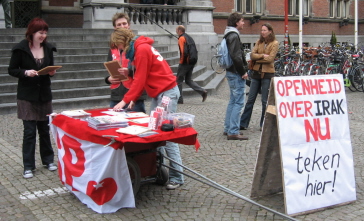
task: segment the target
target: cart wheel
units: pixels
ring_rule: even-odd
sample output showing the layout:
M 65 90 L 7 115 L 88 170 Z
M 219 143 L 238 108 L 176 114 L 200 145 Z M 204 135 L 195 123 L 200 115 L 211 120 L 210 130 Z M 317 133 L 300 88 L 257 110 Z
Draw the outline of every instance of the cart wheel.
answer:
M 140 169 L 138 165 L 135 161 L 135 160 L 130 157 L 126 157 L 131 180 L 134 194 L 135 197 L 136 195 L 139 190 L 141 182 L 141 174 Z
M 156 183 L 160 185 L 162 185 L 166 184 L 169 178 L 168 169 L 167 171 L 166 167 L 165 167 L 161 166 L 157 174 L 156 175 Z

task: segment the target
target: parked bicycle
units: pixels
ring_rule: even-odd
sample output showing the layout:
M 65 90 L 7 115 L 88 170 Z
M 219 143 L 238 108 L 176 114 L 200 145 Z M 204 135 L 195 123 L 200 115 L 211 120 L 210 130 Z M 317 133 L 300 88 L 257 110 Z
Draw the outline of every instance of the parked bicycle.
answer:
M 363 91 L 364 83 L 363 79 L 364 77 L 364 73 L 363 68 L 364 70 L 364 64 L 359 60 L 363 57 L 363 53 L 360 51 L 358 51 L 358 52 L 352 55 L 352 64 L 349 71 L 348 76 L 349 79 L 352 86 L 358 91 Z
M 216 72 L 218 74 L 224 73 L 225 69 L 221 67 L 219 63 L 219 58 L 222 56 L 218 53 L 219 51 L 220 43 L 216 44 L 215 46 L 211 46 L 211 49 L 214 53 L 211 59 L 211 66 L 212 70 Z

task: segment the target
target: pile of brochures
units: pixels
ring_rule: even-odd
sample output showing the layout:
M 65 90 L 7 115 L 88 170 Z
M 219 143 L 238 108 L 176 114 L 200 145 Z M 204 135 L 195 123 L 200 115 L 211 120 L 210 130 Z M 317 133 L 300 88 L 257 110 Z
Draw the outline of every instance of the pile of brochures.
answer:
M 86 118 L 87 123 L 88 121 L 88 126 L 97 130 L 103 130 L 113 128 L 120 128 L 127 127 L 128 125 L 128 120 L 122 117 L 118 116 L 97 116 L 95 117 L 90 117 Z
M 72 118 L 79 119 L 84 119 L 90 116 L 91 114 L 87 112 L 86 112 L 83 110 L 68 110 L 66 111 L 62 111 L 61 114 Z

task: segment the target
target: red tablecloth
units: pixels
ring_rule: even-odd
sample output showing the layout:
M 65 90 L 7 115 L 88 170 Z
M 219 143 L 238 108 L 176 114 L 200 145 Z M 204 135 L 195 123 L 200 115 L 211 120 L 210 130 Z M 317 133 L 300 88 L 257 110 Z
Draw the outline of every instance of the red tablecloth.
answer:
M 150 143 L 164 141 L 169 141 L 181 144 L 188 145 L 195 145 L 196 151 L 201 146 L 197 138 L 197 132 L 192 128 L 175 129 L 174 131 L 165 132 L 157 129 L 158 134 L 153 135 L 145 137 L 141 137 L 133 135 L 124 134 L 116 132 L 116 128 L 98 131 L 88 126 L 88 122 L 78 119 L 71 118 L 64 115 L 58 115 L 53 118 L 52 124 L 60 128 L 67 133 L 80 139 L 85 140 L 91 141 L 100 144 L 105 145 L 110 143 L 110 137 L 102 137 L 105 136 L 116 136 L 114 139 L 119 142 L 109 145 L 116 149 L 123 147 L 125 143 L 129 142 L 134 143 Z M 105 115 L 102 111 L 108 110 L 104 108 L 100 109 L 84 110 L 87 112 L 91 113 L 91 116 L 96 116 Z

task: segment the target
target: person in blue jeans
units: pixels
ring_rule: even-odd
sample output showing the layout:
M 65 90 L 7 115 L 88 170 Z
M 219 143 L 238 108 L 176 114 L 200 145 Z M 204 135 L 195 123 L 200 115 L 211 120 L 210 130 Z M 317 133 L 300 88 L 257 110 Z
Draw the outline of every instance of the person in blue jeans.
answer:
M 254 104 L 259 91 L 261 91 L 262 112 L 260 122 L 260 130 L 262 130 L 266 108 L 268 96 L 270 85 L 271 80 L 274 76 L 275 71 L 274 66 L 274 60 L 276 56 L 278 50 L 279 44 L 275 37 L 274 31 L 272 26 L 268 23 L 262 25 L 260 37 L 255 44 L 250 56 L 253 61 L 255 61 L 255 64 L 253 68 L 253 73 L 251 77 L 251 83 L 250 85 L 249 96 L 242 115 L 240 121 L 240 129 L 245 131 L 248 127 L 250 122 Z
M 246 79 L 248 78 L 247 69 L 247 63 L 245 59 L 244 48 L 240 40 L 239 32 L 243 30 L 244 22 L 243 15 L 236 12 L 231 14 L 228 18 L 227 25 L 225 32 L 224 38 L 226 38 L 227 46 L 229 54 L 233 62 L 232 66 L 226 69 L 226 76 L 230 89 L 230 99 L 227 108 L 225 117 L 224 130 L 224 135 L 227 135 L 227 140 L 248 140 L 248 138 L 239 133 L 240 122 L 240 118 L 242 110 L 244 106 L 245 92 Z
M 162 56 L 153 46 L 154 40 L 145 36 L 137 36 L 130 30 L 122 28 L 117 28 L 111 35 L 110 44 L 117 48 L 126 52 L 126 58 L 129 59 L 131 65 L 136 67 L 129 91 L 125 94 L 123 98 L 113 109 L 117 111 L 123 108 L 126 104 L 130 103 L 130 109 L 134 103 L 133 103 L 142 93 L 144 89 L 151 98 L 151 111 L 154 111 L 157 106 L 161 104 L 161 101 L 164 96 L 171 98 L 168 107 L 168 111 L 172 113 L 176 112 L 177 108 L 177 104 L 180 94 L 174 74 L 166 60 Z M 170 162 L 171 168 L 169 171 L 169 182 L 166 187 L 169 190 L 176 189 L 184 183 L 184 178 L 182 172 L 182 167 L 177 164 L 182 164 L 178 143 L 168 142 L 160 149 L 165 150 L 168 157 L 177 162 L 178 163 Z

